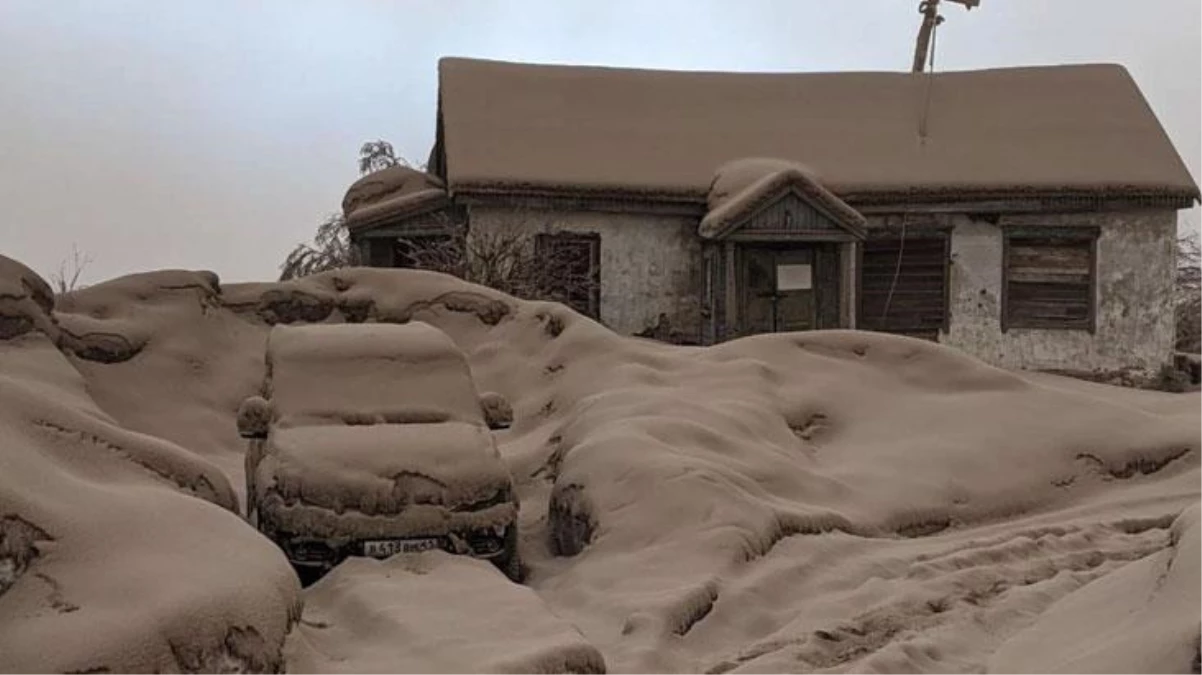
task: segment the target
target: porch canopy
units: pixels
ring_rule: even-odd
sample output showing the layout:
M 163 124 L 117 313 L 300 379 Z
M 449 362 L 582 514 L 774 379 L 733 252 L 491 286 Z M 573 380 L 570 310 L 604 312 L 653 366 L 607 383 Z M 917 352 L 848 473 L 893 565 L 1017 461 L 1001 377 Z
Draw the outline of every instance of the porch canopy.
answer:
M 707 240 L 779 241 L 852 241 L 865 239 L 866 220 L 861 214 L 823 186 L 815 172 L 801 163 L 773 158 L 743 158 L 723 164 L 716 172 L 707 195 L 707 211 L 698 228 L 699 236 Z
M 364 176 L 349 187 L 342 204 L 343 212 L 349 231 L 356 232 L 371 229 L 379 225 L 446 208 L 451 202 L 443 180 L 431 174 L 405 166 L 397 165 Z

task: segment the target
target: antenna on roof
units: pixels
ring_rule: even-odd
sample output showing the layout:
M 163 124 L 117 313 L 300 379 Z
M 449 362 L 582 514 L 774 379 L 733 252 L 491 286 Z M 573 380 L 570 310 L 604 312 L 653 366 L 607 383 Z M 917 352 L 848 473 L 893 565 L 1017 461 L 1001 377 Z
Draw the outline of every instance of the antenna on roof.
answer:
M 923 72 L 928 59 L 928 54 L 932 39 L 932 35 L 936 27 L 943 22 L 943 18 L 938 12 L 938 7 L 940 0 L 922 0 L 919 4 L 918 10 L 924 17 L 917 37 L 912 68 L 912 72 L 919 73 Z M 969 10 L 979 5 L 981 0 L 948 0 L 952 2 L 963 5 Z
M 912 69 L 913 73 L 922 73 L 929 61 L 929 68 L 922 108 L 919 119 L 918 134 L 920 143 L 924 145 L 927 139 L 927 129 L 931 100 L 932 76 L 935 64 L 935 36 L 937 27 L 942 23 L 943 17 L 937 13 L 940 0 L 922 0 L 919 4 L 919 12 L 924 15 L 917 39 Z M 979 5 L 980 0 L 948 0 L 963 5 L 969 10 Z

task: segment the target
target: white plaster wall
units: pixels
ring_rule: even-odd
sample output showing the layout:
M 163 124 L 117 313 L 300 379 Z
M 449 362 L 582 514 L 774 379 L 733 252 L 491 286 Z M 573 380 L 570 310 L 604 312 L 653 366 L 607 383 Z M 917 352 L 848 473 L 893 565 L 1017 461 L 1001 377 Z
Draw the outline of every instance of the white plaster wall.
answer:
M 600 316 L 602 323 L 621 334 L 630 335 L 655 325 L 661 312 L 668 316 L 672 330 L 699 341 L 701 336 L 700 299 L 703 281 L 702 259 L 696 219 L 691 217 L 581 211 L 520 210 L 510 208 L 471 206 L 469 218 L 469 228 L 520 227 L 533 233 L 545 231 L 565 231 L 600 234 Z
M 1008 216 L 1001 224 L 1073 226 L 1099 226 L 1097 281 L 1097 332 L 1074 330 L 1012 329 L 1002 334 L 1000 323 L 1002 232 L 1000 226 L 955 215 L 951 242 L 950 305 L 949 330 L 939 341 L 964 350 L 992 364 L 1010 368 L 1104 371 L 1138 369 L 1149 375 L 1171 360 L 1174 333 L 1173 292 L 1175 258 L 1176 212 L 1162 210 L 1118 213 Z

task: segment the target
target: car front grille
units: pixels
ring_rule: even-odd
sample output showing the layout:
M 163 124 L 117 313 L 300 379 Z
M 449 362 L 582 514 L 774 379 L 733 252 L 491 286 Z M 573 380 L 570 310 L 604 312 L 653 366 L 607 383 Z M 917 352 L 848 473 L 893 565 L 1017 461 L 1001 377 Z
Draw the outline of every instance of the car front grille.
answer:
M 336 552 L 323 542 L 308 540 L 310 541 L 292 541 L 285 548 L 289 558 L 299 562 L 322 562 L 333 559 Z

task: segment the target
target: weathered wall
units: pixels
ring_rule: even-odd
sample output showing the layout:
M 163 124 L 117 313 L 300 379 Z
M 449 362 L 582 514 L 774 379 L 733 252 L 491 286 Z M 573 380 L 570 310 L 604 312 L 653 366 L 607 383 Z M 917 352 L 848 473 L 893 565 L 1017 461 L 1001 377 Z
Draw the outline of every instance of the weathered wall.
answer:
M 1096 213 L 1007 215 L 997 224 L 962 214 L 937 214 L 938 222 L 952 226 L 948 331 L 939 335 L 940 342 L 965 350 L 992 364 L 1010 368 L 1109 371 L 1136 368 L 1150 375 L 1171 359 L 1174 328 L 1172 301 L 1176 212 L 1171 209 Z M 701 339 L 701 293 L 704 280 L 701 250 L 694 217 L 562 210 L 523 211 L 511 208 L 472 206 L 470 216 L 471 227 L 520 227 L 532 233 L 555 230 L 595 233 L 601 236 L 601 321 L 612 329 L 628 336 L 654 327 L 663 312 L 677 338 L 692 341 Z M 1001 283 L 1002 229 L 1003 225 L 1099 226 L 1097 284 L 1097 329 L 1093 334 L 1079 330 L 1015 329 L 1001 332 Z M 855 284 L 846 284 L 850 296 Z
M 1176 222 L 1176 211 L 1146 211 L 1052 215 L 1044 214 L 1004 216 L 998 226 L 962 215 L 952 216 L 949 331 L 940 335 L 940 342 L 955 346 L 996 365 L 1012 368 L 1105 371 L 1136 368 L 1150 375 L 1171 359 L 1174 329 L 1173 310 Z M 1096 333 L 1078 330 L 1011 329 L 1002 334 L 1000 321 L 1002 242 L 1002 224 L 1054 226 L 1098 226 Z
M 701 248 L 695 217 L 582 211 L 520 210 L 511 208 L 473 205 L 469 210 L 470 229 L 516 227 L 530 232 L 563 231 L 600 234 L 600 315 L 602 323 L 621 334 L 631 335 L 655 326 L 661 313 L 667 315 L 671 331 L 678 340 L 694 342 L 701 338 L 700 304 L 703 276 Z

